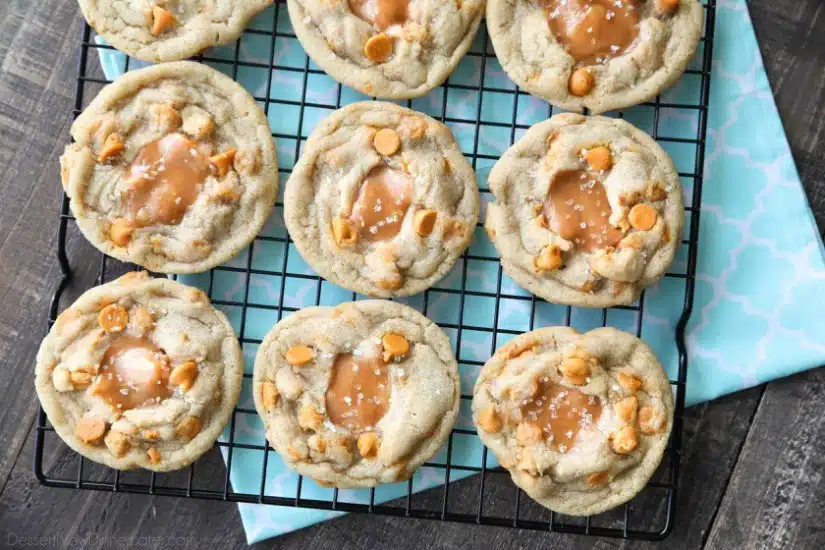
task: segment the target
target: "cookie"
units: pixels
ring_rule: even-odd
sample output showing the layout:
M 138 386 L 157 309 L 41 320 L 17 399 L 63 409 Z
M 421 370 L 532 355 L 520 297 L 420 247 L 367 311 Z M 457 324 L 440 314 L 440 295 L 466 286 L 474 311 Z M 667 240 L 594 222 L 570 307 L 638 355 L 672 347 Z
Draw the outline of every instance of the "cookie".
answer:
M 200 0 L 132 0 L 126 1 L 104 0 L 78 0 L 83 14 L 90 26 L 111 45 L 121 51 L 144 61 L 156 63 L 186 59 L 211 46 L 232 42 L 238 38 L 252 18 L 271 4 L 273 0 L 232 0 L 219 2 Z
M 666 272 L 681 241 L 684 217 L 682 192 L 676 170 L 670 157 L 651 137 L 623 120 L 570 114 L 560 114 L 530 128 L 495 164 L 487 180 L 496 202 L 488 204 L 485 228 L 500 254 L 504 271 L 521 286 L 550 302 L 587 307 L 603 307 L 632 304 L 644 288 L 658 281 Z
M 429 288 L 445 275 L 469 244 L 478 218 L 478 189 L 473 169 L 462 154 L 449 129 L 428 116 L 390 103 L 361 102 L 340 109 L 322 121 L 310 136 L 286 186 L 284 201 L 286 226 L 301 255 L 321 276 L 342 287 L 371 296 L 387 297 L 412 295 Z
M 309 56 L 334 79 L 367 95 L 382 98 L 406 99 L 421 96 L 443 83 L 469 49 L 478 29 L 484 10 L 484 0 L 342 0 L 334 2 L 319 0 L 288 0 L 289 15 L 296 35 Z
M 231 258 L 252 241 L 262 227 L 275 202 L 278 181 L 276 154 L 266 115 L 243 87 L 210 67 L 192 62 L 175 62 L 129 72 L 101 90 L 73 124 L 71 132 L 75 142 L 67 147 L 61 159 L 61 179 L 81 232 L 96 248 L 118 259 L 164 273 L 192 273 L 205 271 Z
M 37 356 L 35 385 L 40 402 L 56 432 L 72 449 L 90 459 L 116 469 L 144 468 L 156 471 L 171 471 L 187 466 L 211 447 L 228 421 L 239 396 L 243 372 L 241 348 L 226 317 L 214 308 L 203 291 L 166 279 L 149 277 L 146 272 L 133 272 L 86 292 L 59 316 L 41 345 Z
M 497 57 L 505 71 L 518 86 L 564 110 L 581 112 L 585 107 L 595 114 L 639 104 L 651 99 L 678 80 L 692 58 L 702 35 L 704 11 L 698 0 L 627 0 L 620 2 L 609 0 L 487 0 L 487 26 Z
M 377 300 L 343 303 L 336 307 L 312 307 L 303 309 L 281 321 L 266 335 L 256 357 L 254 372 L 254 397 L 256 408 L 264 423 L 269 442 L 291 468 L 325 486 L 358 488 L 408 479 L 418 467 L 433 456 L 448 437 L 457 417 L 460 399 L 458 370 L 449 339 L 441 329 L 418 312 L 403 304 Z
M 556 512 L 578 516 L 601 513 L 629 501 L 643 488 L 660 463 L 672 428 L 674 406 L 671 388 L 665 372 L 649 347 L 636 337 L 610 327 L 595 329 L 582 335 L 569 327 L 549 327 L 522 334 L 498 350 L 481 370 L 474 389 L 472 410 L 479 437 L 510 473 L 514 483 L 540 504 Z

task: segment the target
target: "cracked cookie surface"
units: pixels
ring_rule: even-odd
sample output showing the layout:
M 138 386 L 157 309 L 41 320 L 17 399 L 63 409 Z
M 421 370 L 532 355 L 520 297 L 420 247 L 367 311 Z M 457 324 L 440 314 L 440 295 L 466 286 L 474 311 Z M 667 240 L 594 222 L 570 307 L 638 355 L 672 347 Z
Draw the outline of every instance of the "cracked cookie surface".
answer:
M 147 272 L 134 272 L 86 292 L 59 316 L 38 351 L 35 375 L 36 391 L 45 412 L 58 435 L 73 449 L 89 459 L 117 469 L 145 468 L 156 471 L 169 471 L 185 467 L 210 449 L 229 419 L 240 392 L 243 370 L 240 346 L 226 317 L 214 308 L 203 291 L 166 279 L 149 277 Z
M 61 158 L 61 179 L 80 230 L 94 246 L 115 258 L 164 273 L 192 273 L 205 271 L 231 258 L 257 236 L 274 204 L 278 185 L 276 153 L 266 116 L 247 91 L 227 77 L 205 65 L 189 62 L 174 62 L 128 72 L 103 89 L 71 126 L 75 143 L 68 146 Z
M 488 205 L 485 227 L 500 255 L 503 270 L 521 286 L 550 302 L 587 307 L 607 307 L 634 303 L 644 288 L 658 281 L 670 266 L 681 240 L 684 217 L 682 192 L 677 172 L 670 157 L 651 137 L 623 120 L 570 114 L 560 114 L 530 128 L 496 163 L 487 179 L 496 201 Z
M 311 307 L 300 310 L 281 321 L 267 334 L 257 354 L 254 372 L 254 399 L 258 413 L 263 420 L 269 442 L 289 466 L 325 486 L 346 487 L 368 487 L 407 479 L 442 446 L 456 421 L 460 398 L 458 369 L 449 339 L 439 327 L 418 312 L 403 304 L 376 299 L 341 304 L 335 307 Z
M 421 96 L 443 83 L 470 47 L 484 12 L 484 0 L 337 0 L 330 2 L 319 0 L 288 0 L 288 8 L 293 27 L 303 47 L 316 63 L 334 79 L 372 97 L 402 99 Z
M 252 18 L 272 3 L 272 0 L 79 0 L 82 13 L 92 28 L 117 49 L 131 56 L 152 63 L 175 61 L 188 58 L 211 46 L 228 43 L 238 38 Z
M 696 0 L 488 0 L 486 14 L 487 27 L 500 63 L 512 80 L 522 88 L 564 110 L 577 111 L 587 108 L 594 114 L 640 104 L 653 98 L 682 75 L 694 53 L 702 34 L 704 7 Z
M 445 275 L 470 243 L 478 216 L 478 189 L 473 169 L 462 154 L 449 129 L 428 116 L 390 103 L 362 102 L 339 109 L 322 121 L 310 136 L 286 186 L 284 201 L 286 226 L 302 257 L 323 277 L 350 290 L 377 297 L 406 296 L 428 289 Z
M 650 348 L 634 336 L 606 326 L 581 334 L 569 327 L 549 327 L 522 334 L 499 349 L 483 367 L 475 385 L 472 409 L 479 436 L 518 485 L 533 499 L 555 512 L 580 516 L 600 513 L 625 503 L 641 491 L 660 463 L 671 431 L 673 418 L 673 396 L 667 376 Z

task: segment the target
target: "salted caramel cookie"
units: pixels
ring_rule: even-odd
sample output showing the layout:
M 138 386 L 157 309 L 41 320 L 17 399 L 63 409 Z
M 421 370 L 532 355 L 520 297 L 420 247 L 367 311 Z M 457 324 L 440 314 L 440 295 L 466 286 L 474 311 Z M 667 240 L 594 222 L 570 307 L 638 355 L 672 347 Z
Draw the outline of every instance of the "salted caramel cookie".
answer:
M 487 0 L 487 26 L 499 61 L 512 80 L 522 88 L 562 109 L 575 112 L 587 108 L 594 114 L 639 104 L 653 98 L 682 75 L 695 51 L 702 34 L 704 12 L 698 0 Z
M 155 63 L 182 60 L 194 55 L 211 46 L 232 42 L 240 36 L 250 20 L 274 0 L 159 0 L 78 0 L 83 14 L 91 27 L 110 44 L 121 51 L 144 61 Z
M 166 279 L 149 277 L 146 272 L 133 272 L 107 284 L 89 290 L 60 315 L 41 345 L 37 356 L 35 386 L 41 404 L 56 432 L 72 449 L 90 459 L 116 469 L 144 468 L 156 471 L 169 471 L 187 466 L 211 447 L 227 423 L 239 395 L 243 371 L 241 349 L 227 318 L 213 307 L 203 291 Z
M 263 420 L 269 442 L 291 468 L 325 486 L 346 487 L 367 487 L 408 479 L 419 466 L 434 455 L 448 436 L 456 420 L 460 401 L 458 369 L 448 337 L 438 326 L 408 306 L 388 301 L 368 300 L 341 304 L 336 307 L 312 307 L 303 309 L 278 323 L 266 336 L 257 354 L 254 371 L 254 397 L 257 410 Z
M 318 65 L 334 79 L 372 97 L 403 99 L 421 96 L 443 83 L 470 47 L 484 12 L 484 0 L 340 0 L 333 2 L 321 0 L 288 0 L 289 14 L 295 33 L 306 51 Z
M 386 297 L 411 295 L 425 290 L 443 277 L 469 244 L 478 216 L 478 191 L 474 172 L 446 126 L 425 115 L 390 103 L 361 102 L 340 109 L 322 121 L 309 138 L 287 184 L 284 197 L 286 226 L 303 258 L 323 277 L 345 288 L 372 296 Z
M 651 137 L 623 120 L 570 114 L 560 114 L 530 128 L 520 140 L 507 150 L 491 171 L 488 181 L 496 201 L 488 205 L 485 228 L 500 254 L 504 271 L 520 285 L 550 302 L 587 307 L 606 307 L 635 302 L 643 288 L 656 282 L 667 270 L 681 241 L 684 216 L 682 192 L 676 170 L 670 157 Z
M 475 385 L 472 409 L 479 436 L 518 485 L 540 504 L 556 512 L 577 516 L 597 514 L 625 503 L 641 491 L 660 463 L 670 434 L 673 418 L 673 396 L 667 376 L 650 348 L 636 337 L 610 327 L 600 328 L 581 334 L 569 327 L 549 327 L 522 334 L 498 350 L 482 369 Z
M 191 273 L 205 271 L 231 258 L 256 237 L 274 204 L 278 184 L 275 148 L 264 112 L 240 85 L 206 65 L 189 62 L 161 64 L 125 74 L 103 89 L 71 126 L 75 142 L 67 147 L 61 159 L 61 179 L 81 232 L 96 248 L 118 259 L 164 273 Z

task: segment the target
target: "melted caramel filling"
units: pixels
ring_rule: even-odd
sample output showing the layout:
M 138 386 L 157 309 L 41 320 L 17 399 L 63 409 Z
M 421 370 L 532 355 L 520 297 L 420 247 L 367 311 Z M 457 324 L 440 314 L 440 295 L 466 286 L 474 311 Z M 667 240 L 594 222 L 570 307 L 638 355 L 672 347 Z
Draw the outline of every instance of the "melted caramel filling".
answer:
M 549 383 L 541 383 L 536 396 L 521 407 L 522 414 L 527 422 L 541 429 L 542 437 L 553 450 L 564 452 L 571 450 L 575 446 L 576 437 L 580 430 L 586 430 L 592 428 L 599 420 L 603 408 L 598 397 L 588 395 L 578 390 Z
M 385 414 L 389 405 L 391 386 L 389 376 L 389 368 L 381 358 L 381 346 L 371 345 L 361 347 L 352 353 L 339 354 L 333 364 L 329 385 L 325 395 L 327 415 L 335 425 L 358 431 L 373 427 Z
M 362 238 L 368 241 L 378 241 L 391 239 L 399 233 L 406 212 L 412 201 L 412 186 L 407 176 L 402 173 L 384 166 L 380 166 L 371 170 L 361 186 L 350 218 Z
M 563 238 L 574 243 L 577 247 L 589 251 L 614 246 L 622 239 L 622 232 L 610 225 L 609 220 L 611 211 L 604 188 L 596 174 L 583 170 L 569 170 L 556 173 L 551 182 L 547 199 L 544 206 L 544 213 L 552 230 Z
M 141 225 L 162 224 L 178 224 L 189 206 L 195 201 L 205 179 L 210 172 L 209 159 L 197 149 L 197 143 L 177 133 L 173 133 L 143 147 L 128 168 L 128 185 L 124 198 L 127 209 L 131 217 Z
M 402 24 L 408 19 L 409 4 L 409 0 L 348 0 L 351 11 L 360 18 L 378 27 L 379 30 L 384 30 L 390 26 L 396 24 Z
M 168 385 L 169 369 L 168 358 L 163 351 L 147 339 L 121 334 L 111 343 L 104 356 L 100 373 L 91 388 L 91 394 L 101 396 L 113 409 L 121 411 L 159 403 L 170 396 L 172 392 Z
M 580 63 L 585 64 L 602 63 L 625 52 L 635 40 L 639 31 L 639 7 L 636 0 L 543 0 L 551 31 L 559 43 L 564 46 L 570 55 Z

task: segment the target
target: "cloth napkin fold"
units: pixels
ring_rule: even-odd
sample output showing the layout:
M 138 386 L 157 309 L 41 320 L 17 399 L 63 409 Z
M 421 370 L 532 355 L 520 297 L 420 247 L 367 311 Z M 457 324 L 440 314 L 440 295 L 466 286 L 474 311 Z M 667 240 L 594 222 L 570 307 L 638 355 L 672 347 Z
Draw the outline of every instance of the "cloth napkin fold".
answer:
M 744 0 L 719 0 L 717 7 L 694 310 L 687 332 L 689 356 L 687 399 L 688 406 L 825 363 L 825 323 L 818 322 L 825 308 L 825 254 L 778 116 Z M 685 279 L 667 278 L 646 292 L 641 336 L 653 347 L 673 380 L 678 369 L 674 333 L 682 307 Z M 276 506 L 238 504 L 249 544 L 335 517 L 341 513 Z M 281 276 L 252 274 L 249 280 L 248 302 L 299 307 L 314 305 L 316 282 L 287 277 L 281 297 Z M 300 100 L 303 73 L 275 69 L 267 91 L 267 69 L 242 65 L 235 76 L 252 94 L 277 100 Z M 260 240 L 228 264 L 244 268 L 251 252 L 253 268 L 279 272 L 287 253 L 287 273 L 313 273 L 292 246 Z M 297 107 L 274 102 L 268 107 L 272 132 L 306 136 L 329 110 L 307 106 L 301 125 Z M 233 448 L 230 476 L 234 491 L 258 493 L 262 480 L 263 450 Z M 492 333 L 463 330 L 459 355 L 462 388 L 471 388 L 479 369 L 461 360 L 486 361 L 492 345 Z M 273 451 L 268 454 L 264 493 L 294 498 L 298 479 Z M 659 117 L 659 136 L 696 136 L 699 112 L 662 108 Z M 528 331 L 530 302 L 502 299 L 497 328 Z M 466 289 L 496 292 L 497 262 L 468 261 Z M 212 296 L 229 301 L 242 301 L 247 293 L 244 273 L 216 272 Z M 476 435 L 453 435 L 452 465 L 480 466 L 482 446 Z M 235 443 L 265 445 L 263 426 L 256 414 L 239 412 L 235 417 Z M 482 120 L 509 122 L 513 109 L 513 94 L 483 93 Z M 426 313 L 436 322 L 457 323 L 459 308 L 456 295 L 432 292 Z M 268 35 L 245 34 L 240 41 L 239 60 L 267 64 L 272 40 Z M 484 125 L 480 131 L 478 152 L 498 156 L 510 145 L 510 129 Z M 276 321 L 276 311 L 250 306 L 246 311 L 245 338 L 261 339 Z M 327 75 L 309 74 L 306 102 L 335 105 L 337 86 Z M 306 59 L 297 39 L 277 37 L 273 64 L 302 69 Z M 475 119 L 477 91 L 450 89 L 448 117 Z M 663 102 L 698 102 L 700 75 L 686 75 L 663 96 Z M 494 300 L 467 296 L 463 311 L 478 325 L 494 326 Z M 547 104 L 532 97 L 518 97 L 517 122 L 528 126 L 546 119 Z M 695 145 L 667 142 L 663 143 L 682 173 L 694 172 Z M 458 66 L 450 82 L 477 85 L 482 70 L 480 57 L 467 57 Z M 117 51 L 100 49 L 100 60 L 107 78 L 114 79 L 126 70 L 126 57 Z M 413 490 L 418 491 L 445 483 L 444 470 L 423 466 L 413 478 Z M 565 308 L 539 302 L 535 317 L 535 327 L 564 323 Z M 444 91 L 440 89 L 412 102 L 414 109 L 439 117 Z M 513 85 L 493 58 L 485 66 L 485 85 L 513 89 Z M 572 324 L 581 331 L 601 325 L 601 311 L 574 309 Z M 625 118 L 651 133 L 655 121 L 651 107 L 629 109 Z M 351 293 L 326 282 L 322 284 L 321 304 L 334 304 L 351 299 Z M 636 312 L 610 310 L 607 324 L 634 332 Z M 279 164 L 290 168 L 296 160 L 296 140 L 277 139 Z M 210 49 L 208 56 L 228 61 L 210 65 L 231 75 L 235 46 Z M 454 123 L 452 129 L 464 152 L 473 152 L 474 126 Z M 406 482 L 378 487 L 374 501 L 381 502 L 407 495 Z M 304 479 L 301 498 L 332 500 L 332 491 Z M 262 234 L 285 237 L 282 209 L 277 207 Z M 495 250 L 480 230 L 470 248 L 471 255 L 495 256 Z M 339 502 L 369 503 L 368 490 L 341 490 Z M 462 262 L 436 288 L 461 288 Z M 271 31 L 274 6 L 261 13 L 251 27 Z M 476 167 L 483 190 L 493 161 L 479 159 Z M 251 373 L 257 345 L 244 344 L 246 371 Z M 241 324 L 242 308 L 223 307 L 237 331 Z M 238 406 L 254 412 L 248 379 Z M 279 32 L 292 32 L 285 8 L 277 11 Z M 463 403 L 457 427 L 473 428 L 467 404 Z M 670 272 L 685 273 L 687 252 L 684 246 Z M 210 278 L 205 274 L 180 279 L 206 289 Z M 345 87 L 342 94 L 343 104 L 367 98 Z M 502 293 L 527 295 L 505 277 Z M 689 202 L 693 178 L 681 178 Z M 420 310 L 423 301 L 419 295 L 405 301 Z M 449 482 L 471 474 L 452 470 Z M 431 462 L 446 464 L 444 449 Z M 495 346 L 501 346 L 510 337 L 499 333 Z M 479 37 L 472 50 L 480 52 L 483 45 Z M 131 58 L 129 69 L 144 65 Z M 482 193 L 483 204 L 491 197 Z

